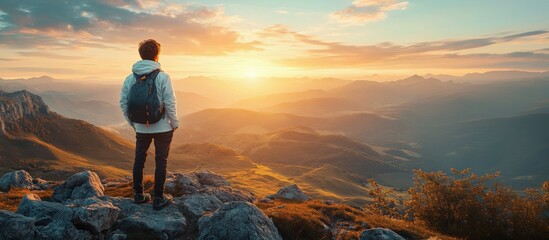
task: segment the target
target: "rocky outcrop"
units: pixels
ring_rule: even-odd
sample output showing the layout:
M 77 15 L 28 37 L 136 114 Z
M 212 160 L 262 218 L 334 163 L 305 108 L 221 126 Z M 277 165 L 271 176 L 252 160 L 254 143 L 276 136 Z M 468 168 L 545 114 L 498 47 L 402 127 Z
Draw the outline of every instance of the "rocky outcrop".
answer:
M 93 235 L 89 231 L 78 229 L 76 224 L 73 221 L 74 209 L 69 206 L 54 202 L 41 201 L 39 197 L 33 194 L 29 194 L 24 196 L 22 201 L 19 206 L 17 213 L 35 219 L 36 233 L 35 239 L 92 239 Z
M 212 212 L 220 208 L 224 204 L 216 197 L 211 195 L 200 193 L 202 194 L 195 194 L 179 199 L 177 205 L 182 212 L 186 215 L 193 219 L 197 219 L 206 213 Z
M 230 183 L 226 179 L 219 175 L 210 171 L 200 171 L 198 172 L 176 173 L 169 173 L 166 180 L 165 185 L 165 190 L 169 193 L 176 197 L 196 193 L 207 188 L 212 187 L 219 187 L 230 186 Z
M 252 203 L 254 202 L 256 198 L 252 192 L 250 192 L 242 190 L 229 187 L 211 187 L 201 190 L 200 192 L 205 194 L 214 196 L 222 202 L 224 203 L 234 201 L 246 201 Z
M 202 186 L 211 186 L 215 187 L 230 186 L 230 184 L 225 178 L 218 174 L 216 174 L 208 170 L 202 170 L 204 171 L 194 172 L 194 173 L 197 177 L 199 181 Z
M 164 240 L 171 239 L 178 239 L 182 237 L 186 229 L 187 221 L 182 212 L 177 207 L 175 203 L 159 211 L 153 210 L 151 204 L 134 204 L 132 199 L 115 197 L 111 197 L 105 196 L 100 199 L 110 202 L 121 210 L 116 222 L 114 228 L 118 229 L 127 234 L 129 238 L 136 239 L 136 237 L 148 239 L 160 239 Z
M 374 228 L 372 229 L 368 229 L 363 231 L 360 235 L 360 240 L 404 240 L 406 239 L 402 237 L 393 231 L 389 229 L 383 228 Z
M 301 189 L 295 184 L 291 185 L 289 185 L 282 188 L 277 191 L 277 193 L 270 195 L 267 196 L 267 198 L 272 199 L 281 199 L 297 201 L 306 201 L 311 199 L 311 198 L 301 191 Z
M 15 213 L 3 210 L 0 210 L 0 239 L 10 240 L 29 239 L 33 239 L 35 236 L 35 219 L 28 217 Z
M 0 179 L 0 191 L 6 192 L 13 188 L 23 188 L 31 190 L 42 190 L 51 188 L 53 183 L 43 180 L 39 178 L 34 179 L 29 173 L 24 170 L 18 170 L 16 171 L 9 172 L 3 175 Z
M 83 200 L 78 200 L 71 202 L 71 206 L 77 207 L 74 210 L 74 214 L 72 220 L 73 223 L 83 229 L 89 230 L 91 233 L 96 234 L 103 232 L 110 229 L 113 226 L 121 211 L 119 207 L 113 205 L 111 202 L 98 200 L 94 198 Z
M 49 109 L 40 96 L 33 94 L 26 90 L 21 90 L 23 91 L 18 91 L 9 93 L 0 91 L 1 102 L 0 100 L 0 116 L 4 117 L 5 115 L 7 120 L 13 120 L 27 116 L 31 115 L 44 114 L 48 113 Z M 16 109 L 11 111 L 9 116 L 4 114 L 11 109 Z
M 192 194 L 198 192 L 202 187 L 197 177 L 194 173 L 190 172 L 191 173 L 168 173 L 165 183 L 165 191 L 171 193 L 174 197 L 178 197 L 183 195 Z
M 225 203 L 221 208 L 217 210 L 210 215 L 203 216 L 199 221 L 199 239 L 203 240 L 218 239 L 245 239 L 256 240 L 260 239 L 265 240 L 283 240 L 279 233 L 272 220 L 267 217 L 261 210 L 254 205 L 243 201 Z
M 80 173 L 75 174 L 67 179 L 67 181 L 60 185 L 54 188 L 52 199 L 56 201 L 61 202 L 69 200 L 90 198 L 103 196 L 104 187 L 101 182 L 97 174 L 88 170 Z
M 0 210 L 0 239 L 38 239 L 42 240 L 57 239 L 104 239 L 108 240 L 147 239 L 270 239 L 278 240 L 283 238 L 273 221 L 254 204 L 255 198 L 254 193 L 232 188 L 226 179 L 217 174 L 208 171 L 179 173 L 172 173 L 169 178 L 173 188 L 183 195 L 174 198 L 174 202 L 160 211 L 153 210 L 151 204 L 136 204 L 129 198 L 103 196 L 104 187 L 96 173 L 85 171 L 69 177 L 67 181 L 55 188 L 51 201 L 44 201 L 34 194 L 25 195 L 15 213 Z M 270 197 L 302 201 L 310 199 L 294 185 L 285 187 Z M 361 233 L 361 239 L 404 239 L 388 229 L 369 229 Z M 24 186 L 29 186 L 32 177 L 23 171 L 17 174 Z M 267 209 L 265 213 L 269 214 L 269 210 L 283 209 L 287 205 L 283 204 Z M 322 225 L 320 230 L 330 232 L 328 226 Z M 267 198 L 262 201 L 272 204 L 276 201 Z M 345 228 L 351 230 L 351 226 Z
M 25 90 L 20 91 L 9 93 L 0 91 L 0 135 L 6 134 L 6 131 L 13 130 L 17 127 L 15 123 L 20 119 L 27 117 L 36 117 L 37 115 L 49 113 L 49 109 L 40 97 L 29 92 Z

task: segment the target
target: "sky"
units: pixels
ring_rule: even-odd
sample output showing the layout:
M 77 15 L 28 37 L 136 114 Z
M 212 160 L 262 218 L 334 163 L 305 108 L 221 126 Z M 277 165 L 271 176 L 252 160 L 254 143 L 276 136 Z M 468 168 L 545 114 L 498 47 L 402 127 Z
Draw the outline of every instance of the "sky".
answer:
M 155 38 L 162 46 L 160 61 L 162 68 L 174 78 L 183 78 L 189 76 L 208 76 L 222 78 L 258 79 L 268 77 L 333 77 L 349 79 L 361 79 L 376 74 L 382 75 L 441 74 L 463 75 L 467 73 L 500 70 L 549 71 L 549 0 L 470 0 L 452 1 L 430 0 L 291 0 L 262 1 L 240 0 L 227 1 L 213 0 L 194 1 L 161 0 L 0 0 L 0 78 L 25 78 L 45 75 L 61 78 L 119 81 L 131 72 L 131 65 L 140 59 L 136 48 L 141 40 Z

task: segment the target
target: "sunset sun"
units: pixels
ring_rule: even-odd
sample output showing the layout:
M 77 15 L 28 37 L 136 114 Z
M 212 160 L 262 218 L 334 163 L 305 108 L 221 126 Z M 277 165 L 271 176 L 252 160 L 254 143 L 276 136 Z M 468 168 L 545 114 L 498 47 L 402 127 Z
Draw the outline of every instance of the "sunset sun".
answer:
M 250 69 L 246 71 L 245 74 L 246 78 L 250 79 L 254 79 L 258 77 L 258 74 L 256 70 L 254 69 Z

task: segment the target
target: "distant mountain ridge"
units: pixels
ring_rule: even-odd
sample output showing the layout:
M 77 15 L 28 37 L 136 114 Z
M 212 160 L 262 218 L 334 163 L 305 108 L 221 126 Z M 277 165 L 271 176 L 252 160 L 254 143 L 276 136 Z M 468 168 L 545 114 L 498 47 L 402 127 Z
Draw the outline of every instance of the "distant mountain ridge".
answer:
M 431 74 L 427 74 L 422 77 L 429 78 L 435 78 L 440 79 L 445 81 L 466 82 L 477 84 L 483 84 L 499 82 L 526 79 L 531 79 L 549 77 L 549 71 L 541 72 L 514 71 L 488 71 L 490 72 L 478 73 L 469 73 L 462 76 L 455 76 L 443 74 L 437 74 L 435 75 Z

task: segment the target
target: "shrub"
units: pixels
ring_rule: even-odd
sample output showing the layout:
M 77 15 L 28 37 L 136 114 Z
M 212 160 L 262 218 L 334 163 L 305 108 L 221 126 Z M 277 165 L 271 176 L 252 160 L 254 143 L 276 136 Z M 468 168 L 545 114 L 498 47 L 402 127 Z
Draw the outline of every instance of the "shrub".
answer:
M 373 203 L 366 205 L 365 210 L 367 213 L 391 217 L 392 218 L 401 219 L 402 215 L 398 211 L 394 199 L 391 199 L 386 195 L 392 191 L 382 187 L 373 179 L 368 179 L 368 183 L 373 189 L 369 191 L 369 195 L 373 197 L 374 199 Z
M 549 219 L 544 213 L 548 208 L 548 200 L 549 191 L 548 183 L 543 184 L 545 193 L 534 189 L 528 189 L 523 196 L 511 189 L 496 182 L 487 188 L 488 183 L 497 178 L 498 173 L 481 176 L 471 173 L 468 169 L 461 171 L 453 169 L 451 177 L 443 172 L 424 172 L 420 170 L 415 170 L 414 186 L 408 190 L 412 199 L 406 203 L 409 208 L 408 214 L 413 220 L 424 223 L 429 227 L 441 232 L 470 239 L 542 239 L 549 235 Z

